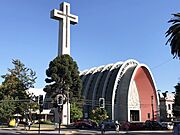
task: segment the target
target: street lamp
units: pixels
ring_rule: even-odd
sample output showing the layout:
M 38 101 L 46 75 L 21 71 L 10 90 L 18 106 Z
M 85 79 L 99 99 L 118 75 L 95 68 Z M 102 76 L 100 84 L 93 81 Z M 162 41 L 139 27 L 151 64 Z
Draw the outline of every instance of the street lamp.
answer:
M 152 113 L 152 119 L 154 122 L 154 113 L 153 100 L 153 96 L 151 96 L 151 101 Z
M 43 110 L 43 103 L 44 103 L 43 99 L 43 95 L 39 95 L 38 97 L 39 111 L 39 127 L 38 134 L 40 134 L 40 121 L 41 113 Z
M 69 125 L 69 88 L 68 86 L 67 97 L 67 125 Z

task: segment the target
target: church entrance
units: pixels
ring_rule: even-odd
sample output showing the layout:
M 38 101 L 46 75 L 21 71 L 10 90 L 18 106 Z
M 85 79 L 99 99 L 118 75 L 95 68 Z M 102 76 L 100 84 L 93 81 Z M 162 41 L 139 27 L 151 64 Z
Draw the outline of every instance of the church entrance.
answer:
M 131 121 L 139 121 L 139 110 L 130 110 Z

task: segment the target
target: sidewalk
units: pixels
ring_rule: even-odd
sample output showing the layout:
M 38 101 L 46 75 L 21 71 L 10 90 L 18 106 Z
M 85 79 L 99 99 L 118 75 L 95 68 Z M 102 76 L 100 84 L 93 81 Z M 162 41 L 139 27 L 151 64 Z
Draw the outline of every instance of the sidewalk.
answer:
M 5 128 L 0 128 L 2 130 L 6 130 L 15 131 L 17 133 L 33 134 L 38 134 L 39 132 L 39 128 L 33 127 L 30 128 L 30 130 L 26 130 L 25 127 L 19 127 L 15 128 L 15 127 L 10 128 L 8 127 L 3 127 Z M 40 129 L 40 133 L 45 134 L 59 134 L 59 129 L 52 128 L 42 127 Z M 78 130 L 76 129 L 70 129 L 64 126 L 61 126 L 60 133 L 60 134 L 65 135 L 70 134 L 74 134 L 78 133 Z
M 95 135 L 95 134 L 99 135 L 101 134 L 100 130 L 87 130 L 70 128 L 65 126 L 61 126 L 60 133 L 62 135 L 75 134 L 77 135 L 82 134 Z M 25 130 L 24 127 L 19 127 L 17 128 L 0 128 L 0 130 L 9 130 L 14 133 L 14 132 L 18 134 L 35 135 L 37 135 L 39 132 L 39 128 L 31 128 L 31 130 Z M 167 133 L 172 134 L 172 130 L 168 130 L 152 131 L 143 130 L 141 131 L 128 131 L 129 134 L 137 134 L 137 133 L 141 134 L 146 133 L 146 134 L 151 133 L 151 134 L 156 133 L 154 134 L 161 133 L 159 134 Z M 57 128 L 53 130 L 52 129 L 44 128 L 43 130 L 43 128 L 40 130 L 40 134 L 43 135 L 59 135 L 59 129 Z M 117 131 L 106 131 L 105 134 L 110 134 L 108 135 L 113 134 L 113 135 L 120 134 L 127 134 L 127 132 L 125 131 L 121 131 L 118 133 L 115 132 Z

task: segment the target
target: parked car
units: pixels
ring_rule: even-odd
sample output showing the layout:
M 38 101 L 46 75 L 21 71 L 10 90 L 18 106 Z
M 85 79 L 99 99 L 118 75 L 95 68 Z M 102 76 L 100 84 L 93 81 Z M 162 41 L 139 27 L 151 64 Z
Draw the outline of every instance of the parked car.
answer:
M 106 120 L 108 121 L 103 121 L 103 123 L 105 127 L 105 129 L 111 129 L 115 130 L 115 122 L 111 120 Z M 101 127 L 102 121 L 99 125 L 100 129 Z
M 173 123 L 171 122 L 161 122 L 161 123 L 163 127 L 168 129 L 171 130 L 173 129 Z
M 123 122 L 125 123 L 121 123 L 121 130 L 143 130 L 144 128 L 144 123 L 142 122 Z
M 173 121 L 173 126 L 174 124 L 173 129 L 173 135 L 179 135 L 180 131 L 179 128 L 180 130 L 180 121 Z
M 94 122 L 90 120 L 86 119 L 81 119 L 83 120 L 78 120 L 73 123 L 73 126 L 77 128 L 97 128 L 97 126 L 96 122 Z
M 144 123 L 142 122 L 133 122 L 131 123 L 130 124 L 130 130 L 143 130 L 144 128 Z
M 152 121 L 149 120 L 145 121 L 145 123 L 144 128 L 150 130 L 164 130 L 168 128 L 164 127 L 163 127 L 161 123 L 157 121 Z

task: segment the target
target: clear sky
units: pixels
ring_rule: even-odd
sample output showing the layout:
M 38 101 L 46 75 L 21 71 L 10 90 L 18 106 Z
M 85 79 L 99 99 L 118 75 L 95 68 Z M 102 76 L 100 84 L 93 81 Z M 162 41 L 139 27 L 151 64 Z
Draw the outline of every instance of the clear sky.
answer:
M 170 53 L 170 47 L 165 45 L 167 38 L 165 38 L 165 33 L 169 26 L 171 25 L 166 22 L 172 17 L 172 13 L 180 12 L 180 0 L 98 0 L 67 0 L 71 5 L 71 13 L 79 16 L 79 22 L 77 25 L 71 26 L 71 55 L 75 61 L 77 61 L 80 71 L 97 66 L 105 65 L 111 63 L 115 63 L 119 61 L 124 61 L 130 59 L 134 59 L 145 64 L 150 68 L 155 80 L 157 88 L 163 91 L 174 91 L 174 87 L 180 80 L 180 60 L 174 59 Z M 54 20 L 50 19 L 50 11 L 55 8 L 59 10 L 59 4 L 63 1 L 59 0 L 1 0 L 0 3 L 0 75 L 7 74 L 7 68 L 13 68 L 12 59 L 19 59 L 28 67 L 36 71 L 38 77 L 35 86 L 37 88 L 42 88 L 46 85 L 44 79 L 46 78 L 45 71 L 48 67 L 50 61 L 54 59 L 57 55 L 58 41 L 58 22 Z M 1 78 L 0 83 L 3 81 Z

